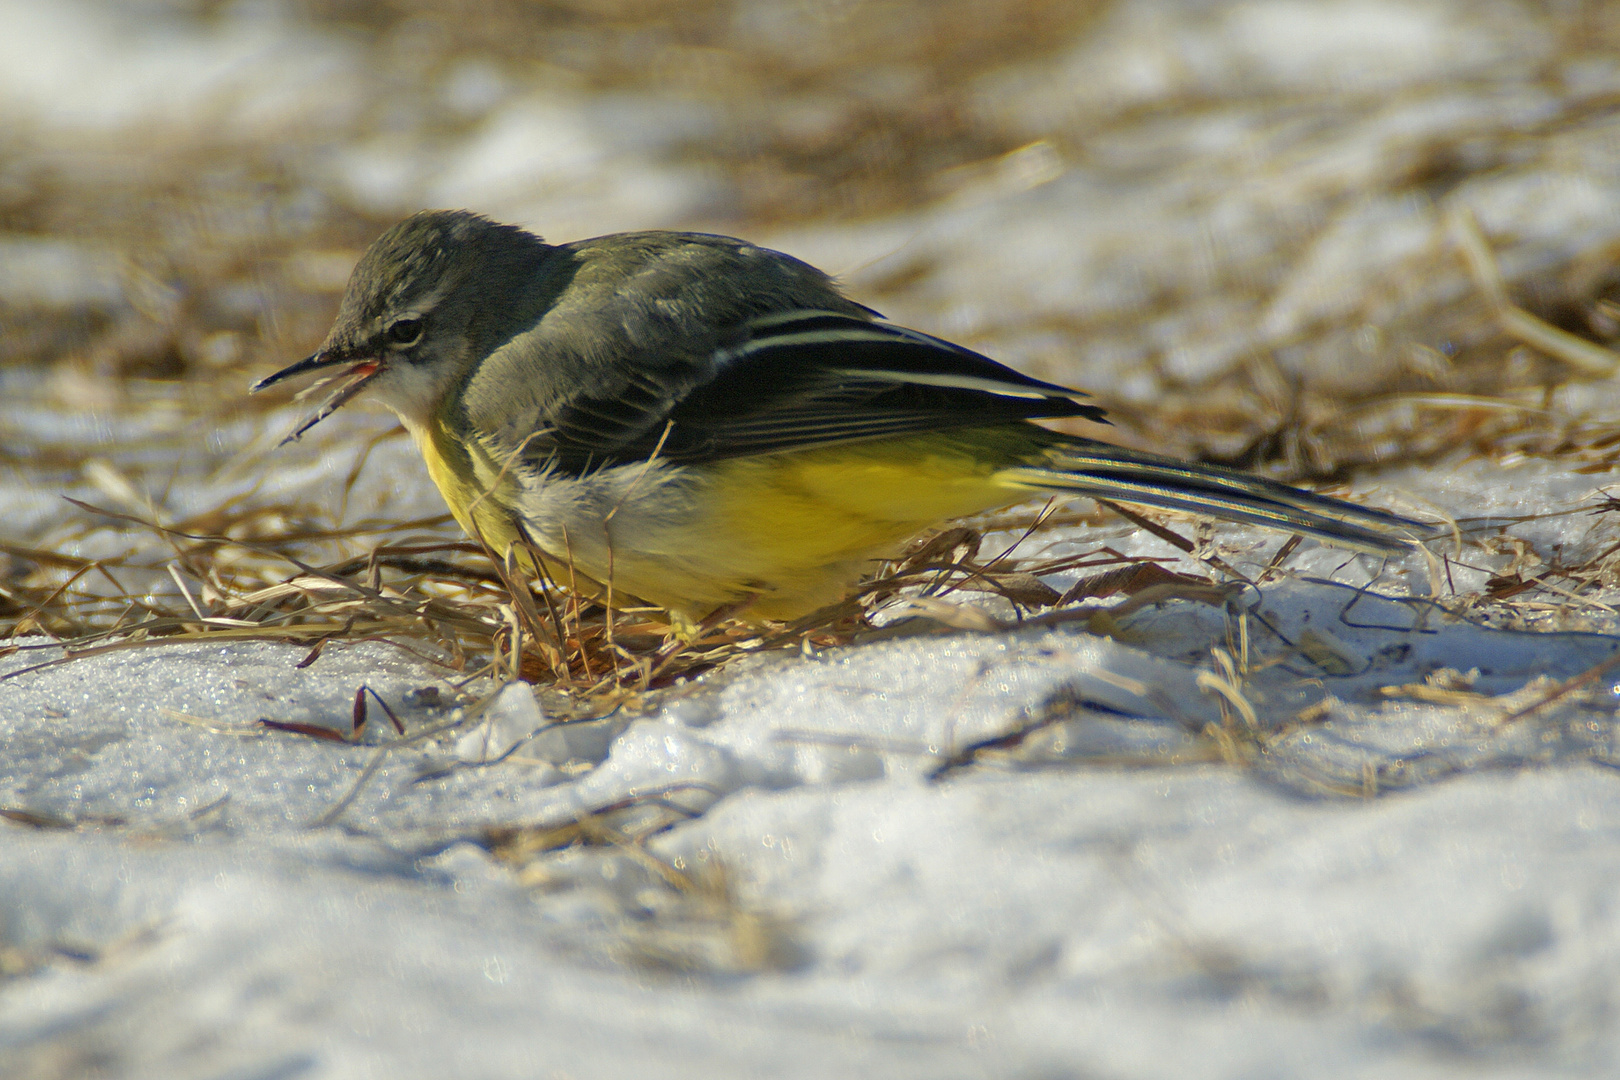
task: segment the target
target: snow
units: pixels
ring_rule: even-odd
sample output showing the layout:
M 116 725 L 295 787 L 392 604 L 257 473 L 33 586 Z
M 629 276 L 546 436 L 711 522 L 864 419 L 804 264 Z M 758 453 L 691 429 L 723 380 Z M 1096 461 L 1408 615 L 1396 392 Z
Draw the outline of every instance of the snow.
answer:
M 0 1025 L 10 1076 L 65 1074 L 105 1059 L 122 1075 L 498 1076 L 539 1069 L 604 1078 L 657 1064 L 661 1075 L 993 1075 L 1079 1067 L 1117 1075 L 1439 1075 L 1491 1065 L 1602 1071 L 1620 1047 L 1609 1024 L 1620 938 L 1620 777 L 1612 770 L 1616 676 L 1515 721 L 1504 717 L 1549 697 L 1548 688 L 1616 657 L 1620 637 L 1493 630 L 1448 620 L 1422 603 L 1309 582 L 1274 585 L 1244 611 L 1295 638 L 1316 621 L 1356 670 L 1337 675 L 1294 653 L 1247 687 L 1263 729 L 1281 731 L 1301 709 L 1325 702 L 1330 717 L 1283 737 L 1249 769 L 1211 763 L 1192 736 L 1221 717 L 1184 653 L 1232 615 L 1179 602 L 1141 613 L 1118 641 L 1070 629 L 915 636 L 813 654 L 764 655 L 589 726 L 547 727 L 526 686 L 512 683 L 459 727 L 444 669 L 384 644 L 329 645 L 313 665 L 297 668 L 307 649 L 272 643 L 164 644 L 108 652 L 6 678 L 4 801 L 43 827 L 11 830 L 0 872 L 6 950 L 44 965 L 6 987 Z M 568 824 L 582 813 L 661 792 L 694 816 L 653 839 L 650 850 L 676 868 L 724 867 L 725 911 L 706 910 L 617 847 L 578 849 L 514 876 L 486 855 L 492 828 Z M 440 734 L 402 746 L 374 710 L 361 746 L 263 729 L 260 717 L 347 729 L 353 690 L 363 682 L 393 704 L 410 731 Z M 1382 699 L 1376 690 L 1464 664 L 1478 668 L 1473 697 L 1451 706 Z M 963 759 L 963 749 L 1042 718 L 1051 722 L 1020 746 Z M 538 721 L 540 734 L 494 765 L 480 740 L 497 728 L 496 748 Z M 58 658 L 52 646 L 6 657 L 0 676 Z M 1357 798 L 1367 777 L 1404 791 L 1375 800 Z M 1279 641 L 1255 630 L 1257 655 Z
M 1615 1049 L 1607 1013 L 1616 946 L 1616 818 L 1610 776 L 1579 768 L 1463 780 L 1405 798 L 1349 807 L 1301 803 L 1211 768 L 1157 776 L 975 778 L 943 787 L 855 787 L 835 802 L 803 791 L 753 794 L 712 815 L 687 842 L 747 866 L 780 907 L 797 910 L 822 957 L 808 971 L 743 979 L 621 973 L 592 952 L 602 928 L 554 917 L 464 848 L 426 859 L 357 840 L 305 837 L 271 846 L 122 844 L 97 837 L 45 837 L 12 860 L 3 886 L 9 908 L 31 913 L 10 935 L 118 943 L 98 965 L 52 971 L 5 1011 L 4 1028 L 13 1075 L 47 1075 L 50 1066 L 113 1060 L 129 1075 L 621 1075 L 655 1066 L 659 1075 L 1000 1075 L 1084 1068 L 1111 1075 L 1525 1075 L 1545 1068 L 1600 1071 Z

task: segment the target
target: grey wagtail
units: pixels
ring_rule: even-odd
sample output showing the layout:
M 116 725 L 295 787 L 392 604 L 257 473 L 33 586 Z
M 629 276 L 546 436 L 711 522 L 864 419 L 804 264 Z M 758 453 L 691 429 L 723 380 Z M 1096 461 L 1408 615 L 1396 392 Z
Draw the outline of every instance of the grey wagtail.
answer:
M 1182 510 L 1299 533 L 1363 551 L 1396 552 L 1431 533 L 1429 526 L 1222 467 L 1187 462 L 1047 430 L 1031 420 L 1062 417 L 1107 422 L 1083 392 L 1028 377 L 959 345 L 882 321 L 878 313 L 846 298 L 826 274 L 788 255 L 718 235 L 649 231 L 551 245 L 527 231 L 460 210 L 419 213 L 387 230 L 362 256 L 347 285 L 334 327 L 315 354 L 257 382 L 254 391 L 309 372 L 341 367 L 334 393 L 288 439 L 293 439 L 363 391 L 398 413 L 459 524 L 501 556 L 526 535 L 555 577 L 613 602 L 651 602 L 684 623 L 732 605 L 752 619 L 791 620 L 839 599 L 850 585 L 931 525 L 1056 492 Z

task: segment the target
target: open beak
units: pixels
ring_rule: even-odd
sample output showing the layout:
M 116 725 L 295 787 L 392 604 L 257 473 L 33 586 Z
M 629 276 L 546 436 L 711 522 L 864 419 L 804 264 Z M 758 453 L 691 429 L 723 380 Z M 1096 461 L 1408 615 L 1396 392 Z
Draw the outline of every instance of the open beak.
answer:
M 316 412 L 304 421 L 278 445 L 297 440 L 304 433 L 354 397 L 383 370 L 383 363 L 377 358 L 368 358 L 355 363 L 345 371 L 320 381 L 298 396 L 301 397 L 335 383 L 337 387 Z M 250 393 L 256 393 L 287 379 L 348 363 L 351 358 L 320 351 L 256 382 L 250 388 Z

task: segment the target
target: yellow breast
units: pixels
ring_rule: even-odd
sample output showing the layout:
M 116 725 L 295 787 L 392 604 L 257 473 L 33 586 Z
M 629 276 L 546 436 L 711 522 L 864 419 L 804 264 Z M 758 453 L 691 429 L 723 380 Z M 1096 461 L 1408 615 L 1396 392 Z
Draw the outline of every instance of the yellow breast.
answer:
M 550 480 L 582 489 L 566 496 L 529 489 L 475 442 L 459 439 L 440 421 L 414 431 L 431 475 L 459 523 L 502 555 L 518 537 L 513 518 L 523 519 L 528 533 L 549 557 L 553 578 L 580 582 L 599 594 L 610 581 L 615 598 L 646 600 L 691 620 L 722 606 L 753 597 L 748 616 L 769 619 L 792 619 L 839 599 L 850 586 L 919 533 L 945 520 L 1012 503 L 1024 494 L 996 474 L 1036 449 L 1024 427 L 922 434 L 725 460 L 649 473 L 636 464 L 606 471 L 593 481 L 614 495 L 590 491 L 591 478 Z

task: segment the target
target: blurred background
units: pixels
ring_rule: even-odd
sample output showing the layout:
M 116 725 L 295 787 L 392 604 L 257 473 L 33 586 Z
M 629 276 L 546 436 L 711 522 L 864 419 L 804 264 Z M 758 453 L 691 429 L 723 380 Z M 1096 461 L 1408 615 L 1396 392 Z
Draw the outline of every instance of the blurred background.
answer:
M 307 354 L 324 334 L 358 252 L 387 225 L 422 207 L 469 207 L 559 241 L 632 228 L 687 228 L 738 234 L 817 263 L 894 320 L 961 341 L 1034 374 L 1090 388 L 1116 419 L 1118 439 L 1299 478 L 1343 479 L 1369 467 L 1453 462 L 1458 454 L 1560 457 L 1591 473 L 1614 467 L 1608 345 L 1620 332 L 1620 7 L 1597 0 L 708 0 L 56 0 L 0 0 L 0 507 L 13 582 L 40 569 L 28 551 L 95 551 L 59 496 L 79 490 L 196 524 L 203 509 L 293 490 L 325 492 L 299 513 L 341 518 L 360 461 L 332 448 L 391 438 L 389 419 L 347 409 L 310 445 L 271 449 L 292 422 L 285 398 L 247 399 L 249 380 Z M 440 512 L 404 445 L 368 508 L 379 513 Z M 1504 304 L 1565 335 L 1548 346 L 1502 318 Z

